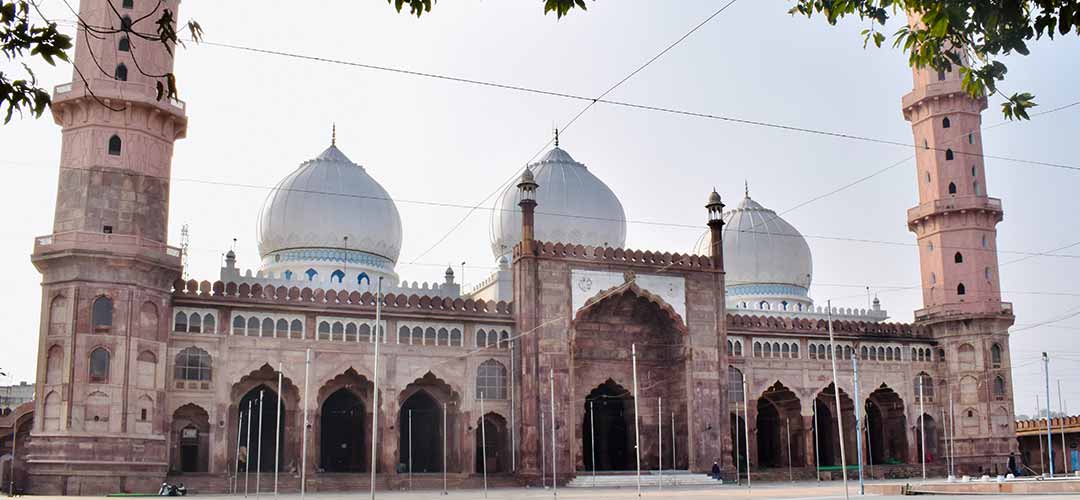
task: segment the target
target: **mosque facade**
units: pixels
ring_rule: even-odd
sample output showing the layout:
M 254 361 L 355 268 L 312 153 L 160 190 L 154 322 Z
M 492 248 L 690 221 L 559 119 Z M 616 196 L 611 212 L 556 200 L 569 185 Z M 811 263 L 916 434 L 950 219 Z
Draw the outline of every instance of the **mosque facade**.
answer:
M 227 491 L 236 471 L 281 471 L 287 487 L 296 489 L 301 468 L 310 490 L 360 487 L 373 467 L 382 486 L 402 485 L 410 470 L 420 479 L 447 472 L 454 484 L 466 484 L 485 469 L 503 481 L 535 485 L 554 471 L 562 482 L 584 471 L 623 471 L 641 467 L 707 472 L 716 461 L 728 479 L 747 469 L 764 476 L 791 465 L 802 477 L 839 464 L 842 443 L 851 462 L 859 445 L 879 476 L 914 474 L 923 457 L 939 475 L 948 455 L 962 474 L 999 469 L 1016 449 L 1008 343 L 1012 306 L 1000 300 L 994 229 L 1003 214 L 1000 200 L 988 197 L 979 127 L 986 102 L 963 93 L 957 72 L 914 71 L 914 87 L 901 103 L 917 144 L 918 203 L 906 216 L 919 245 L 924 305 L 909 323 L 891 322 L 877 300 L 867 309 L 825 306 L 812 300 L 812 250 L 797 229 L 748 193 L 728 210 L 714 190 L 698 215 L 704 235 L 689 255 L 626 249 L 626 215 L 620 199 L 598 176 L 557 144 L 498 197 L 492 212 L 490 245 L 499 269 L 468 290 L 456 282 L 452 268 L 434 284 L 409 281 L 395 272 L 404 226 L 390 194 L 374 179 L 379 169 L 354 163 L 335 142 L 279 182 L 256 217 L 259 256 L 250 272 L 231 251 L 217 279 L 182 281 L 181 251 L 166 244 L 172 148 L 188 129 L 184 102 L 157 99 L 153 80 L 134 70 L 114 79 L 92 70 L 91 48 L 103 67 L 131 66 L 130 54 L 112 49 L 117 40 L 79 37 L 74 62 L 88 78 L 56 87 L 52 111 L 63 138 L 54 228 L 35 240 L 32 261 L 42 274 L 39 348 L 34 402 L 24 410 L 28 432 L 16 457 L 24 488 L 32 493 L 67 494 L 154 490 L 170 474 L 209 491 Z M 139 52 L 150 74 L 172 69 L 172 54 L 149 46 Z M 104 0 L 83 0 L 80 11 L 86 21 L 108 24 L 112 12 Z M 132 17 L 153 9 L 156 1 L 124 2 Z M 378 430 L 377 455 L 370 454 L 372 430 Z

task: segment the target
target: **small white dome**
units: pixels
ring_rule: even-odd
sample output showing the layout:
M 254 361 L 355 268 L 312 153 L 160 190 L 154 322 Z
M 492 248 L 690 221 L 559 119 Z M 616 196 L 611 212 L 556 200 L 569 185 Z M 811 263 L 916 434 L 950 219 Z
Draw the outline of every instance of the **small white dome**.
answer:
M 316 158 L 306 161 L 286 177 L 269 193 L 260 212 L 257 233 L 259 252 L 265 264 L 273 254 L 289 251 L 303 251 L 307 253 L 305 259 L 318 258 L 312 252 L 347 250 L 351 253 L 362 252 L 389 265 L 391 271 L 399 255 L 402 238 L 401 220 L 395 204 L 385 189 L 366 173 L 365 169 L 349 160 L 335 145 L 331 145 Z
M 626 236 L 625 214 L 619 200 L 607 185 L 576 161 L 563 149 L 556 147 L 549 151 L 538 161 L 529 166 L 538 186 L 536 193 L 535 239 L 540 241 L 570 243 L 592 246 L 624 247 Z M 509 186 L 496 200 L 491 218 L 491 237 L 492 251 L 497 259 L 509 254 L 521 238 L 521 216 L 517 184 Z
M 806 297 L 812 280 L 812 259 L 809 246 L 803 236 L 790 224 L 773 211 L 762 206 L 747 195 L 737 207 L 724 213 L 723 241 L 724 263 L 726 275 L 726 287 L 730 295 L 761 296 Z M 708 231 L 697 242 L 695 253 L 709 255 Z

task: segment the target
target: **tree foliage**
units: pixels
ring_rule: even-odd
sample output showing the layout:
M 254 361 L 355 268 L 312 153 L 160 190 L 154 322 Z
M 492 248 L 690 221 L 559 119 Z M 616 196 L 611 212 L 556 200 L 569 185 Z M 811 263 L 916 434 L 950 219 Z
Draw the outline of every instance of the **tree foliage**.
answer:
M 38 118 L 51 103 L 49 90 L 41 86 L 28 63 L 29 59 L 39 57 L 53 66 L 57 59 L 70 63 L 68 53 L 73 45 L 71 37 L 60 33 L 56 22 L 47 19 L 32 0 L 0 0 L 0 50 L 8 61 L 18 61 L 26 76 L 16 77 L 0 68 L 0 111 L 4 111 L 4 123 L 8 123 L 15 112 L 27 111 Z M 152 11 L 134 20 L 127 20 L 113 4 L 112 0 L 107 2 L 116 18 L 115 27 L 91 25 L 81 18 L 77 12 L 72 11 L 77 19 L 78 33 L 87 40 L 118 34 L 129 39 L 131 60 L 138 71 L 143 75 L 157 80 L 157 99 L 178 97 L 174 73 L 152 74 L 146 73 L 138 62 L 135 45 L 137 40 L 161 45 L 171 54 L 174 46 L 183 42 L 178 36 L 173 12 L 159 1 Z M 201 26 L 194 20 L 185 24 L 191 40 L 198 42 L 202 36 Z M 95 61 L 95 65 L 106 77 L 115 79 L 117 75 L 108 73 Z M 74 66 L 76 74 L 86 83 L 86 78 L 78 66 Z M 88 84 L 88 91 L 92 97 L 96 98 Z M 108 103 L 101 103 L 113 109 Z
M 1028 44 L 1045 36 L 1052 39 L 1057 35 L 1080 34 L 1080 0 L 790 0 L 795 3 L 788 13 L 812 18 L 819 16 L 832 26 L 845 17 L 855 17 L 871 26 L 861 32 L 864 47 L 871 43 L 880 48 L 890 37 L 877 29 L 884 28 L 891 17 L 914 13 L 921 18 L 921 23 L 911 26 L 906 25 L 892 34 L 892 47 L 905 51 L 912 67 L 949 71 L 955 66 L 959 68 L 963 89 L 971 95 L 977 97 L 997 94 L 1003 98 L 1002 111 L 1007 119 L 1029 119 L 1028 111 L 1036 105 L 1032 93 L 1020 92 L 1007 95 L 1000 88 L 1008 69 L 998 58 L 1015 53 L 1026 56 L 1030 53 Z M 544 13 L 553 12 L 560 19 L 574 9 L 586 10 L 586 0 L 544 0 Z M 388 0 L 399 12 L 408 4 L 411 14 L 418 16 L 430 11 L 436 0 Z

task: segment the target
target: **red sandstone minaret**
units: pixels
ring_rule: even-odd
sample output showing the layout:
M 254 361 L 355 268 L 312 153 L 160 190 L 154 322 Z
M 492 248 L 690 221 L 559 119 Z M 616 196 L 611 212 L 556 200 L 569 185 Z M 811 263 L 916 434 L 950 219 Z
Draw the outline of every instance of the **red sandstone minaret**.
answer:
M 159 43 L 128 35 L 124 31 L 154 32 L 162 9 L 171 9 L 175 16 L 178 0 L 114 0 L 115 12 L 106 0 L 82 0 L 79 17 L 89 25 L 111 27 L 122 32 L 98 36 L 78 30 L 74 62 L 82 76 L 73 73 L 73 82 L 56 87 L 52 111 L 63 137 L 53 234 L 36 238 L 32 260 L 42 274 L 42 304 L 34 428 L 29 453 L 28 490 L 36 494 L 98 494 L 115 491 L 154 491 L 166 474 L 169 455 L 165 399 L 166 343 L 171 284 L 180 276 L 180 251 L 166 246 L 169 191 L 173 142 L 185 135 L 187 121 L 183 102 L 157 98 L 157 77 L 172 70 L 173 56 Z
M 1015 451 L 1012 393 L 1008 351 L 1008 328 L 1014 321 L 1011 304 L 1001 302 L 996 247 L 996 225 L 1003 219 L 1002 201 L 989 197 L 980 127 L 982 110 L 987 107 L 987 98 L 973 98 L 962 89 L 959 70 L 913 69 L 914 90 L 902 98 L 904 118 L 911 122 L 915 141 L 919 205 L 908 210 L 908 227 L 918 238 L 924 308 L 915 312 L 916 323 L 927 328 L 940 343 L 935 361 L 947 364 L 934 404 L 943 405 L 948 412 L 950 391 L 955 418 L 956 457 L 961 473 L 969 473 L 988 464 L 1004 464 L 1010 451 Z

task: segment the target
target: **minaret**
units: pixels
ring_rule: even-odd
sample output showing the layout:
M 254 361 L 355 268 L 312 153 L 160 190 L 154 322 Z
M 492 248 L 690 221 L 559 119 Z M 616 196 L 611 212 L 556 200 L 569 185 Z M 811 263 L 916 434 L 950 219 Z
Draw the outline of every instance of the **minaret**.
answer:
M 915 141 L 919 205 L 908 210 L 908 226 L 918 240 L 924 308 L 915 312 L 916 323 L 929 329 L 946 356 L 938 376 L 940 381 L 948 384 L 956 414 L 957 461 L 965 474 L 987 464 L 1004 464 L 1010 451 L 1014 451 L 1012 392 L 1008 351 L 1008 328 L 1014 321 L 1011 304 L 1001 302 L 996 247 L 996 226 L 1003 218 L 1002 201 L 989 197 L 982 150 L 981 113 L 987 106 L 987 98 L 973 98 L 962 89 L 958 70 L 944 71 L 927 68 L 913 70 L 914 89 L 903 97 L 903 115 L 911 124 Z M 947 405 L 949 393 L 939 391 L 936 402 Z M 910 16 L 913 24 L 919 19 Z
M 56 87 L 52 107 L 54 121 L 62 127 L 62 147 L 53 234 L 36 238 L 31 260 L 42 274 L 42 304 L 33 438 L 29 445 L 28 491 L 37 494 L 99 494 L 104 491 L 153 491 L 167 474 L 169 457 L 165 394 L 171 285 L 181 274 L 180 250 L 166 246 L 171 165 L 174 141 L 185 136 L 187 122 L 183 102 L 157 98 L 157 76 L 172 71 L 173 57 L 161 44 L 121 33 L 97 35 L 79 30 L 76 41 L 73 82 Z M 176 12 L 178 0 L 113 0 L 82 0 L 79 15 L 89 25 L 153 33 L 163 8 Z

